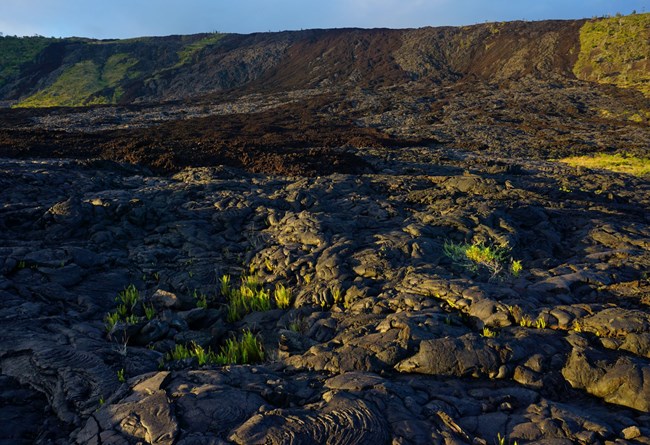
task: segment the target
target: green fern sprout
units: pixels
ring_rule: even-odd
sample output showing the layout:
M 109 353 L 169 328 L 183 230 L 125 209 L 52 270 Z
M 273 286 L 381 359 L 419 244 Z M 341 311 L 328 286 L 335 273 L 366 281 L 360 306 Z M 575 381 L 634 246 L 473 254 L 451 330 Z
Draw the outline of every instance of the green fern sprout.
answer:
M 283 309 L 289 308 L 292 302 L 292 294 L 290 289 L 286 288 L 283 284 L 280 283 L 275 286 L 274 293 L 274 299 L 276 304 L 278 308 Z

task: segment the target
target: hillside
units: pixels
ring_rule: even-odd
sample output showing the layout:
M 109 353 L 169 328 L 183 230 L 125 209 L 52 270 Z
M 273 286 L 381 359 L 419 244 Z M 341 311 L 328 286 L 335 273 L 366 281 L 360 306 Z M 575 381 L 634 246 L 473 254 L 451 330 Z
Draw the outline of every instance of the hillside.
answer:
M 474 76 L 489 81 L 515 80 L 527 75 L 543 78 L 561 77 L 603 82 L 648 91 L 648 42 L 650 38 L 650 13 L 632 16 L 582 21 L 563 21 L 492 23 L 458 28 L 426 28 L 414 30 L 359 29 L 319 30 L 245 35 L 209 34 L 110 41 L 5 37 L 0 40 L 0 101 L 24 107 L 73 106 L 174 100 L 227 90 L 271 91 L 329 87 L 374 87 L 399 83 L 436 84 Z

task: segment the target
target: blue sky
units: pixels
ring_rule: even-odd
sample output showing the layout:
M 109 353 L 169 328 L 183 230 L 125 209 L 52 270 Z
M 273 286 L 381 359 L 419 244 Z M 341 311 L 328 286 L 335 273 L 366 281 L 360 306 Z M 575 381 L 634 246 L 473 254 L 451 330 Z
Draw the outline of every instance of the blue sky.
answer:
M 0 0 L 0 31 L 7 35 L 40 35 L 60 37 L 75 36 L 102 38 L 120 38 L 157 35 L 186 34 L 215 31 L 244 33 L 315 28 L 362 27 L 366 28 L 381 27 L 399 28 L 412 27 L 473 24 L 488 21 L 560 19 L 591 17 L 617 13 L 650 12 L 650 0 L 319 0 L 68 0 Z

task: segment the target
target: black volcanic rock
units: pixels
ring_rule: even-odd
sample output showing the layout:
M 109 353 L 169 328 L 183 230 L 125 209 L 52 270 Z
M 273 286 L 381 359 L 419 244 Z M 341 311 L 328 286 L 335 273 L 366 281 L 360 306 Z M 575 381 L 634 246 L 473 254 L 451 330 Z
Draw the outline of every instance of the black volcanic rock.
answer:
M 644 23 L 645 15 L 605 20 L 497 24 L 412 30 L 319 30 L 270 34 L 177 36 L 126 41 L 51 40 L 20 41 L 20 45 L 44 45 L 36 56 L 19 66 L 0 67 L 0 93 L 4 99 L 47 100 L 54 91 L 75 105 L 119 101 L 122 105 L 0 109 L 0 443 L 48 444 L 403 443 L 425 444 L 558 443 L 649 443 L 650 285 L 650 190 L 647 177 L 568 165 L 556 159 L 573 154 L 613 153 L 650 159 L 649 101 L 640 83 L 619 88 L 611 67 L 596 67 L 608 86 L 574 78 L 585 74 L 605 47 L 577 48 L 591 24 L 608 27 L 616 39 L 619 25 Z M 628 45 L 609 57 L 627 57 L 648 42 L 628 37 Z M 69 98 L 63 80 L 84 84 L 88 94 Z M 620 73 L 632 80 L 646 67 L 640 58 Z M 223 365 L 237 355 L 254 363 Z M 0 41 L 0 52 L 16 40 Z M 473 262 L 464 248 L 473 245 Z M 233 347 L 248 338 L 248 348 Z

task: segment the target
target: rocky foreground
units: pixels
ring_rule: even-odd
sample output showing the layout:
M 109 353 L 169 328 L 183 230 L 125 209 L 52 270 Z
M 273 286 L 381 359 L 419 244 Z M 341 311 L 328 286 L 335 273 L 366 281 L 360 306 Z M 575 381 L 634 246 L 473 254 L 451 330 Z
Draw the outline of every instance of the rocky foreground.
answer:
M 146 169 L 108 161 L 0 160 L 0 442 L 54 444 L 257 444 L 302 443 L 361 444 L 650 443 L 650 189 L 648 181 L 618 174 L 575 169 L 556 162 L 513 158 L 501 159 L 447 148 L 348 149 L 367 166 L 364 173 L 301 177 L 259 175 L 230 167 L 188 168 L 172 176 L 155 176 Z M 220 278 L 255 275 L 269 291 L 282 284 L 293 291 L 290 308 L 255 311 L 236 321 L 229 318 Z M 168 353 L 178 345 L 194 344 L 215 351 L 250 329 L 264 345 L 264 361 L 250 365 L 199 365 L 197 358 L 171 359 Z M 465 244 L 509 248 L 495 270 L 450 257 L 448 249 Z M 110 326 L 106 315 L 116 312 L 118 294 L 132 284 L 148 309 Z

